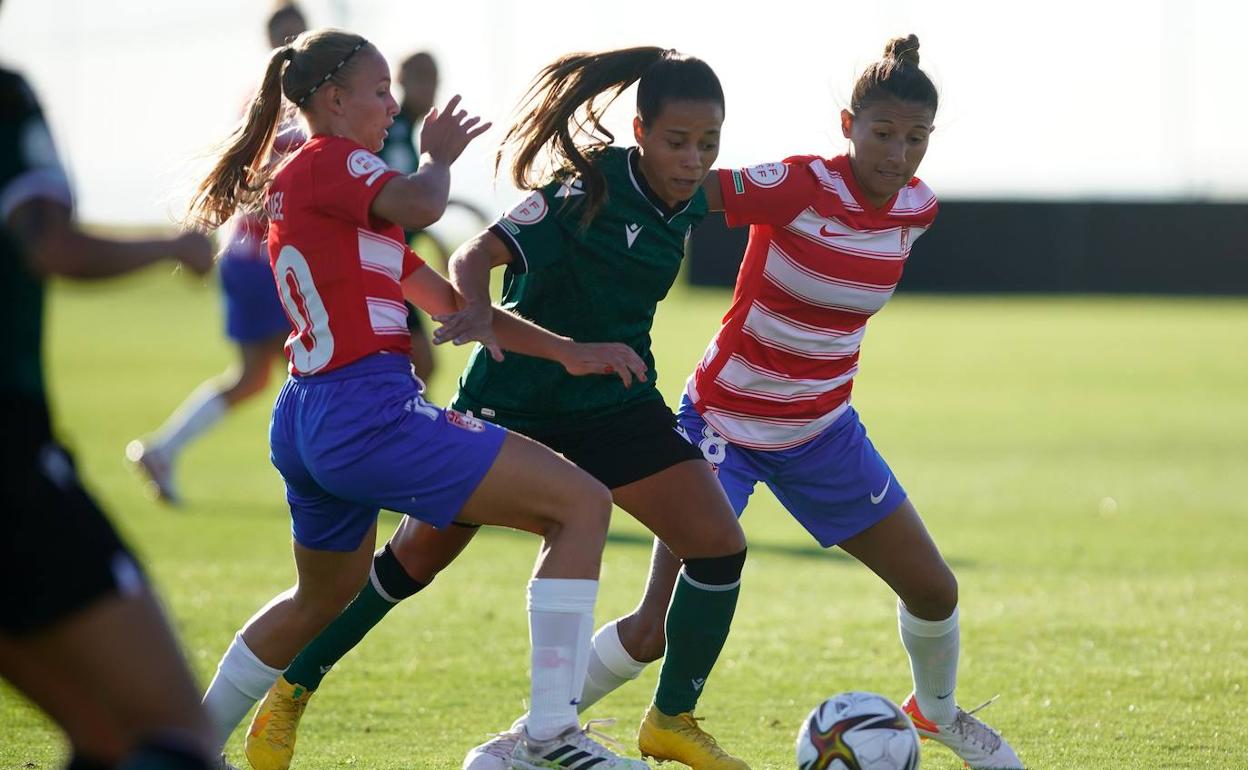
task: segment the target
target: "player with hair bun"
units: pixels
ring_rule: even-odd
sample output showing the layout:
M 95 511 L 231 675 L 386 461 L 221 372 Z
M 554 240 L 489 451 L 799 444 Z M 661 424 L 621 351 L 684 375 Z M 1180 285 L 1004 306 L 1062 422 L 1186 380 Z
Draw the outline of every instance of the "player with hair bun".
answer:
M 270 430 L 271 459 L 283 477 L 291 513 L 297 583 L 260 609 L 233 638 L 203 699 L 221 745 L 302 647 L 335 618 L 368 579 L 380 507 L 444 528 L 456 522 L 507 526 L 540 534 L 544 540 L 527 593 L 532 650 L 530 695 L 534 718 L 533 745 L 543 752 L 585 756 L 602 770 L 631 770 L 643 764 L 617 756 L 577 725 L 575 704 L 584 679 L 602 551 L 610 513 L 610 497 L 602 485 L 546 448 L 500 428 L 427 403 L 407 357 L 410 344 L 401 280 L 415 303 L 438 318 L 456 312 L 463 298 L 404 244 L 402 229 L 428 226 L 445 211 L 452 163 L 488 125 L 458 109 L 459 96 L 425 119 L 420 141 L 427 158 L 411 176 L 392 171 L 377 155 L 398 108 L 390 90 L 390 69 L 379 51 L 359 34 L 320 28 L 274 51 L 244 124 L 235 132 L 191 202 L 190 219 L 208 229 L 220 226 L 240 209 L 265 211 L 269 259 L 292 331 L 285 345 L 291 373 L 274 406 Z M 627 345 L 574 343 L 501 311 L 489 315 L 502 346 L 548 360 L 570 375 L 618 376 L 626 385 L 646 367 Z M 286 99 L 298 108 L 310 139 L 276 168 L 266 165 Z
M 881 59 L 867 67 L 855 83 L 849 109 L 841 111 L 841 128 L 850 152 L 833 158 L 802 156 L 740 170 L 721 170 L 705 186 L 711 207 L 724 210 L 729 226 L 750 226 L 750 237 L 731 307 L 686 388 L 680 412 L 681 427 L 712 464 L 735 510 L 742 513 L 757 482 L 765 482 L 788 511 L 825 547 L 837 545 L 874 571 L 897 593 L 900 636 L 910 660 L 915 690 L 903 705 L 922 735 L 947 745 L 973 769 L 1015 770 L 1023 765 L 998 733 L 957 705 L 955 691 L 959 644 L 958 585 L 901 485 L 868 438 L 850 399 L 866 322 L 893 295 L 913 243 L 934 221 L 938 203 L 930 188 L 914 176 L 926 152 L 938 104 L 937 89 L 919 66 L 919 40 L 912 35 L 890 40 Z M 649 590 L 662 594 L 672 582 L 676 566 L 669 560 L 652 573 Z

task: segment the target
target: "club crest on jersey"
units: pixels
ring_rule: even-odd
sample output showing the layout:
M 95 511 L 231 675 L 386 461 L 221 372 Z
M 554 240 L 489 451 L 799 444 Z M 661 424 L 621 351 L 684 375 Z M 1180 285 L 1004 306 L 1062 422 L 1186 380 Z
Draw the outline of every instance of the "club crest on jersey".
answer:
M 769 188 L 779 185 L 787 177 L 788 169 L 783 163 L 772 163 L 757 164 L 746 169 L 746 174 L 753 183 L 762 188 Z
M 451 409 L 446 409 L 444 412 L 446 419 L 451 425 L 472 432 L 482 432 L 484 429 L 484 423 L 476 418 L 456 411 Z
M 909 250 L 910 236 L 910 226 L 902 226 L 900 230 L 900 253 L 904 255 Z
M 358 178 L 365 178 L 365 184 L 371 186 L 387 169 L 385 162 L 379 157 L 364 149 L 358 149 L 349 154 L 347 161 L 347 169 L 351 176 Z
M 535 191 L 507 213 L 506 218 L 519 225 L 532 225 L 541 221 L 547 213 L 548 209 L 544 195 L 539 191 Z

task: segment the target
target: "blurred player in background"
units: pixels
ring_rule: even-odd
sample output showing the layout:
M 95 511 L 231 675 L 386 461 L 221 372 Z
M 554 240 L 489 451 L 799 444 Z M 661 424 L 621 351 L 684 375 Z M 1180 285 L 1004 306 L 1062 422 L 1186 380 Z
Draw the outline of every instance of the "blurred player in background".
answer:
M 65 731 L 71 746 L 70 770 L 128 768 L 201 770 L 209 765 L 211 729 L 196 697 L 196 687 L 154 595 L 138 564 L 79 480 L 72 457 L 53 438 L 41 357 L 45 280 L 53 275 L 89 282 L 127 273 L 168 258 L 201 275 L 212 267 L 212 249 L 207 239 L 194 233 L 168 239 L 125 241 L 87 235 L 74 222 L 72 195 L 36 98 L 19 75 L 0 69 L 0 318 L 7 333 L 0 370 L 0 424 L 4 425 L 0 456 L 0 576 L 4 598 L 0 608 L 0 674 L 33 700 Z
M 565 56 L 541 70 L 506 141 L 514 152 L 511 176 L 518 187 L 535 190 L 523 202 L 457 251 L 451 261 L 451 278 L 469 304 L 434 335 L 440 341 L 482 341 L 465 370 L 453 406 L 526 435 L 558 451 L 611 489 L 614 502 L 663 539 L 655 548 L 680 556 L 682 581 L 654 607 L 660 647 L 666 638 L 667 655 L 653 700 L 642 722 L 639 748 L 645 755 L 682 761 L 702 770 L 741 770 L 748 765 L 723 749 L 692 715 L 730 630 L 746 554 L 744 535 L 701 453 L 677 434 L 675 420 L 657 388 L 650 334 L 656 308 L 676 279 L 688 233 L 706 214 L 700 185 L 717 157 L 725 103 L 718 78 L 704 61 L 659 48 L 641 47 Z M 474 531 L 460 528 L 440 531 L 406 520 L 374 559 L 372 578 L 345 612 L 296 658 L 257 712 L 247 742 L 248 756 L 256 770 L 285 770 L 291 763 L 298 718 L 325 673 L 400 600 L 419 591 L 466 546 Z M 490 323 L 490 269 L 505 268 L 503 305 L 536 323 L 576 339 L 626 342 L 647 363 L 649 377 L 628 389 L 608 378 L 576 378 L 542 360 L 512 354 L 499 361 Z M 612 97 L 637 82 L 636 148 L 616 147 L 580 128 L 596 126 Z M 464 766 L 476 770 L 506 768 L 535 727 L 530 718 L 469 753 Z M 595 634 L 593 648 L 611 650 L 593 659 L 577 707 L 584 710 L 607 692 L 597 682 L 616 677 L 605 667 L 624 654 L 614 623 Z M 551 152 L 557 169 L 552 179 L 541 159 Z
M 585 676 L 600 564 L 611 503 L 603 485 L 544 447 L 492 425 L 427 404 L 406 355 L 410 345 L 401 280 L 419 306 L 438 315 L 455 312 L 463 301 L 441 275 L 424 264 L 402 241 L 403 230 L 428 226 L 446 210 L 451 166 L 471 140 L 490 126 L 458 109 L 459 97 L 425 120 L 420 139 L 429 159 L 415 174 L 400 175 L 377 156 L 397 109 L 386 59 L 366 39 L 342 30 L 310 31 L 273 52 L 245 123 L 231 137 L 192 202 L 191 217 L 204 227 L 218 227 L 241 209 L 265 209 L 270 261 L 292 332 L 286 345 L 291 373 L 274 407 L 270 432 L 271 459 L 285 481 L 292 522 L 297 583 L 258 610 L 231 642 L 203 699 L 218 731 L 219 747 L 300 650 L 339 613 L 370 575 L 379 509 L 385 507 L 444 529 L 454 522 L 507 526 L 539 534 L 544 540 L 528 590 L 533 740 L 516 754 L 536 767 L 546 756 L 577 756 L 601 770 L 634 770 L 645 765 L 615 755 L 577 725 L 575 703 Z M 573 375 L 618 377 L 626 383 L 645 374 L 645 363 L 625 344 L 577 344 L 500 311 L 490 316 L 507 348 L 551 360 Z M 295 104 L 308 128 L 309 140 L 276 170 L 264 165 L 286 101 Z
M 217 263 L 225 302 L 226 333 L 237 349 L 238 359 L 226 372 L 205 382 L 195 389 L 152 435 L 130 442 L 125 454 L 144 475 L 158 498 L 173 505 L 182 502 L 174 475 L 180 452 L 224 417 L 229 410 L 262 392 L 268 384 L 274 366 L 284 360 L 283 347 L 290 329 L 276 291 L 266 249 L 267 224 L 260 213 L 250 212 L 237 216 L 227 232 L 225 246 Z M 308 27 L 299 6 L 291 2 L 277 3 L 266 22 L 269 47 L 274 50 L 294 39 Z M 273 161 L 287 155 L 303 143 L 304 135 L 293 117 L 282 126 L 273 145 Z

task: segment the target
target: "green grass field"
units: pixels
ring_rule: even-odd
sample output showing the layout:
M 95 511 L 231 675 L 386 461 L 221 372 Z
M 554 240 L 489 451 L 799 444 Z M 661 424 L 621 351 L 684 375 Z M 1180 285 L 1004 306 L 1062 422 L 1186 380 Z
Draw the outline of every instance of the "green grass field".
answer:
M 933 298 L 903 295 L 871 324 L 855 399 L 873 439 L 903 481 L 961 581 L 963 650 L 959 697 L 967 707 L 1001 692 L 984 717 L 1003 731 L 1032 769 L 1248 768 L 1248 502 L 1248 300 L 1114 298 Z M 51 292 L 48 361 L 60 433 L 76 452 L 89 484 L 147 561 L 203 684 L 236 629 L 259 605 L 292 582 L 288 521 L 280 480 L 268 462 L 265 430 L 271 394 L 244 407 L 186 454 L 180 472 L 188 507 L 172 512 L 147 500 L 121 458 L 126 441 L 156 426 L 191 388 L 228 362 L 215 289 L 155 270 L 101 289 L 59 285 Z M 524 589 L 537 544 L 530 536 L 486 531 L 453 568 L 417 598 L 399 607 L 326 681 L 303 722 L 295 768 L 457 768 L 466 749 L 519 714 L 527 688 Z M 744 517 L 751 546 L 735 628 L 700 707 L 706 726 L 758 770 L 792 768 L 793 739 L 802 716 L 828 694 L 850 689 L 876 690 L 900 700 L 910 689 L 907 663 L 897 638 L 894 598 L 878 580 L 842 553 L 819 551 L 764 490 Z M 673 400 L 727 305 L 727 293 L 678 289 L 661 310 L 655 336 L 663 391 Z M 52 728 L 11 690 L 0 686 L 0 768 L 53 768 L 64 749 Z M 599 622 L 631 609 L 642 587 L 649 549 L 645 531 L 618 511 L 604 565 Z M 614 733 L 630 744 L 655 682 L 654 668 L 589 713 L 620 718 Z M 463 350 L 443 352 L 433 391 L 439 401 L 451 395 Z M 924 768 L 950 770 L 962 765 L 940 746 L 926 746 Z M 228 749 L 241 761 L 238 733 Z

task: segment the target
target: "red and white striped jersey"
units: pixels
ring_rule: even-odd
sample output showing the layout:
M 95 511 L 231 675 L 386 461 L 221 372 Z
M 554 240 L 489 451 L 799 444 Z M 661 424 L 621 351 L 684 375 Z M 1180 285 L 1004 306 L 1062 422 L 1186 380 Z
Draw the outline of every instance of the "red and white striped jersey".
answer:
M 732 442 L 745 447 L 772 450 L 793 447 L 814 438 L 841 415 L 848 406 L 867 320 L 884 306 L 896 288 L 912 244 L 933 222 L 938 206 L 932 190 L 915 177 L 881 208 L 872 207 L 854 180 L 848 157 L 799 156 L 746 169 L 718 171 L 728 226 L 751 225 L 748 245 L 737 279 L 733 303 L 686 388 L 689 397 L 708 424 Z
M 382 350 L 407 356 L 410 340 L 400 281 L 425 263 L 407 247 L 401 227 L 370 215 L 370 204 L 387 181 L 398 174 L 375 155 L 350 139 L 317 135 L 303 145 L 275 175 L 266 196 L 265 213 L 269 222 L 268 250 L 280 297 L 293 330 L 285 345 L 292 374 L 303 375 L 330 371 Z

